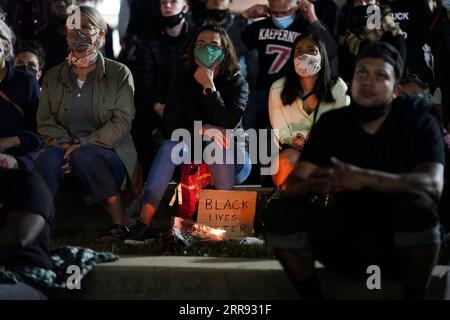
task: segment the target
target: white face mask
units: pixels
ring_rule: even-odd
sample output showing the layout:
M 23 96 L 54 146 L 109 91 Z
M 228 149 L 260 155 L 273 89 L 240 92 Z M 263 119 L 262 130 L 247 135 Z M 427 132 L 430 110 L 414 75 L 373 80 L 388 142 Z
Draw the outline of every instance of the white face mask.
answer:
M 0 167 L 7 169 L 14 169 L 18 168 L 18 164 L 17 160 L 13 157 L 7 154 L 0 153 Z
M 304 54 L 294 59 L 296 60 L 294 61 L 295 65 L 295 70 L 297 74 L 301 77 L 311 77 L 315 75 L 320 71 L 321 67 L 321 55 L 316 55 Z

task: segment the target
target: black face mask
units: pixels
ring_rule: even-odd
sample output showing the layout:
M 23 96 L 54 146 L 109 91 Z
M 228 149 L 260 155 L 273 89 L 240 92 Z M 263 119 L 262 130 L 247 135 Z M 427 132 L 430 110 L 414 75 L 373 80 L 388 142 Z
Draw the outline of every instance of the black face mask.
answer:
M 214 10 L 207 10 L 207 15 L 213 20 L 217 22 L 220 22 L 227 18 L 228 14 L 229 14 L 229 10 L 222 10 L 216 9 Z
M 380 118 L 385 114 L 386 110 L 386 106 L 384 103 L 383 105 L 368 107 L 364 107 L 356 105 L 355 109 L 356 111 L 356 116 L 358 120 L 362 123 L 368 123 L 376 120 Z
M 163 15 L 162 20 L 162 21 L 164 25 L 170 28 L 172 28 L 178 25 L 186 15 L 182 10 L 180 13 L 172 16 L 164 17 Z
M 15 66 L 15 68 L 29 73 L 30 74 L 34 77 L 36 77 L 37 71 L 35 69 L 29 68 L 25 65 L 17 65 L 19 66 Z
M 360 6 L 352 7 L 349 14 L 350 20 L 350 27 L 358 28 L 362 28 L 366 26 L 369 18 L 369 16 L 367 13 L 367 9 L 371 6 L 369 5 L 364 5 Z

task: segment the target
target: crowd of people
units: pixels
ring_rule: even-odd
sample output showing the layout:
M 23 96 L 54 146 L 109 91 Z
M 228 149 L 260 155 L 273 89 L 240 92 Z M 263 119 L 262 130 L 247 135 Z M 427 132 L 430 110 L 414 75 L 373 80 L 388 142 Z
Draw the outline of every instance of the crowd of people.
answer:
M 449 190 L 450 128 L 450 0 L 271 0 L 234 13 L 232 0 L 122 0 L 121 20 L 129 22 L 121 33 L 121 53 L 115 58 L 112 49 L 112 29 L 95 7 L 99 1 L 47 0 L 9 0 L 1 3 L 0 46 L 0 274 L 11 271 L 13 281 L 3 283 L 0 276 L 0 299 L 14 291 L 16 297 L 46 298 L 43 292 L 29 286 L 15 270 L 18 264 L 51 268 L 48 253 L 48 240 L 53 213 L 52 200 L 64 179 L 78 179 L 111 217 L 111 227 L 97 239 L 101 242 L 145 241 L 155 213 L 179 163 L 174 163 L 173 154 L 182 158 L 193 151 L 187 143 L 172 137 L 179 128 L 204 137 L 203 150 L 222 150 L 222 159 L 200 159 L 209 165 L 215 190 L 229 190 L 246 181 L 268 184 L 276 190 L 265 211 L 267 240 L 303 299 L 323 299 L 314 268 L 314 258 L 339 272 L 359 274 L 375 263 L 403 282 L 406 298 L 423 299 L 433 269 L 450 228 L 450 194 Z M 250 161 L 249 139 L 240 139 L 248 129 L 274 129 L 279 152 L 271 182 L 257 175 L 260 164 Z M 66 23 L 72 3 L 79 6 L 80 26 L 73 29 Z M 136 222 L 128 218 L 125 207 L 130 198 L 140 198 Z M 196 121 L 203 122 L 197 133 Z

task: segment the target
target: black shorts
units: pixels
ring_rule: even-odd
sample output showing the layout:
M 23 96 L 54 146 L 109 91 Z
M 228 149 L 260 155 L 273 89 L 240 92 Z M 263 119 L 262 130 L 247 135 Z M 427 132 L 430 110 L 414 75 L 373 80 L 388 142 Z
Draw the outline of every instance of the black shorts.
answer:
M 429 245 L 442 242 L 442 238 L 436 206 L 433 200 L 425 194 L 416 193 L 385 194 L 373 192 L 356 192 L 337 199 L 333 207 L 325 207 L 321 205 L 315 205 L 304 199 L 298 198 L 285 198 L 270 201 L 265 214 L 268 244 L 274 248 L 294 249 L 309 248 L 313 250 L 316 259 L 326 266 L 341 272 L 356 273 L 365 273 L 368 266 L 377 265 L 392 272 L 395 265 L 395 248 L 403 246 Z

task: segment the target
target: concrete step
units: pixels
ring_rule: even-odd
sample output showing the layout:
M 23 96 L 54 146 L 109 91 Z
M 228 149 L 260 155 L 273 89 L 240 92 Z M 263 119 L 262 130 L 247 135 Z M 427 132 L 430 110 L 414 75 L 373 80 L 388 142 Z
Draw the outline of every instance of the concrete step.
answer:
M 281 267 L 276 260 L 216 258 L 208 257 L 188 257 L 160 256 L 156 257 L 125 257 L 117 262 L 99 265 L 82 284 L 81 299 L 161 299 L 165 300 L 178 299 L 206 300 L 211 299 L 296 299 L 296 295 Z
M 283 269 L 277 260 L 263 259 L 239 259 L 235 258 L 159 256 L 151 257 L 130 257 L 123 257 L 117 262 L 98 265 L 96 269 L 82 282 L 82 289 L 75 297 L 81 299 L 121 299 L 205 300 L 214 299 L 221 300 L 225 299 L 236 300 L 248 299 L 257 300 L 287 300 L 299 298 L 288 279 Z M 320 282 L 326 298 L 343 300 L 352 299 L 372 300 L 377 299 L 402 299 L 403 294 L 401 284 L 382 279 L 382 285 L 381 290 L 368 290 L 366 284 L 367 279 L 358 279 L 345 277 L 331 273 L 317 263 Z M 449 266 L 437 266 L 434 271 L 429 294 L 429 299 L 437 299 L 450 298 L 446 292 L 449 270 Z

